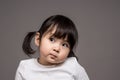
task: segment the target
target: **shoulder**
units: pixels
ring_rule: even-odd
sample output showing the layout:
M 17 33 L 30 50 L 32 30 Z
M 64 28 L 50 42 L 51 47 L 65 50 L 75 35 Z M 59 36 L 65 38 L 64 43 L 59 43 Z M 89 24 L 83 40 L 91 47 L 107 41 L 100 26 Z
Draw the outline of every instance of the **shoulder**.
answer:
M 71 57 L 67 59 L 66 58 L 65 64 L 69 65 L 74 68 L 80 67 L 78 68 L 83 68 L 79 63 L 77 59 L 75 58 L 77 57 Z
M 21 59 L 20 64 L 28 64 L 34 61 L 36 59 L 34 58 L 30 58 L 32 59 L 28 59 L 22 60 Z
M 33 59 L 29 59 L 21 60 L 19 64 L 20 65 L 31 65 L 31 62 L 32 64 L 35 60 L 35 58 L 31 58 Z
M 33 64 L 35 60 L 35 58 L 31 58 L 33 59 L 29 59 L 21 60 L 19 64 L 18 69 L 21 70 L 22 69 L 23 70 L 27 67 L 33 65 Z
M 78 61 L 75 57 L 71 57 L 67 59 L 64 64 L 65 64 L 67 69 L 69 69 L 69 71 L 71 71 L 76 74 L 80 73 L 78 74 L 85 72 L 85 69 L 84 68 Z
M 69 72 L 71 72 L 77 80 L 84 79 L 85 80 L 89 80 L 87 73 L 83 66 L 79 63 L 75 57 L 70 57 L 72 58 L 68 58 L 66 61 L 66 65 L 67 63 L 69 65 L 67 69 L 69 70 Z M 70 69 L 68 69 L 68 68 L 69 68 Z

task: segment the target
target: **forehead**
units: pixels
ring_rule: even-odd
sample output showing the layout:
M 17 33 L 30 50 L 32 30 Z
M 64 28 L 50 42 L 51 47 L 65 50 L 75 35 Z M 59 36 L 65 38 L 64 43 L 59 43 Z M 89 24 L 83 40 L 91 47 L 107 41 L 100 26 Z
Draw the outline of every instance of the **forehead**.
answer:
M 67 40 L 68 37 L 66 33 L 65 35 L 64 32 L 57 27 L 57 25 L 53 26 L 52 26 L 45 32 L 44 36 L 56 37 L 56 38 L 60 39 Z
M 51 25 L 43 35 L 44 36 L 52 34 L 54 34 L 56 30 L 56 27 L 52 25 Z

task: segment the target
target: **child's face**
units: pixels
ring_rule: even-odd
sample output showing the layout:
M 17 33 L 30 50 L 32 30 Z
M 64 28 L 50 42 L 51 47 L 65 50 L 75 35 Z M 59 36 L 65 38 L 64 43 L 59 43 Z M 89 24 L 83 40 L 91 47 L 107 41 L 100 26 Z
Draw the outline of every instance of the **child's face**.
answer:
M 51 37 L 54 33 L 56 29 L 51 30 L 53 31 L 46 33 L 48 34 L 43 35 L 39 44 L 40 48 L 39 46 L 40 50 L 40 55 L 39 62 L 44 65 L 48 65 L 57 64 L 64 62 L 64 61 L 67 57 L 70 51 L 70 47 L 69 43 L 68 43 L 66 38 L 64 39 L 59 39 L 55 37 Z

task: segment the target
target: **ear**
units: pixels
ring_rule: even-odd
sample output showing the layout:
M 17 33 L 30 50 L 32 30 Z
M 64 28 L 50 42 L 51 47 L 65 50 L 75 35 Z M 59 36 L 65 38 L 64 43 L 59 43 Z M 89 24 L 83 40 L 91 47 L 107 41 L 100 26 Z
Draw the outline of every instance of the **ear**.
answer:
M 40 33 L 38 32 L 36 32 L 35 39 L 35 45 L 38 46 L 40 45 Z

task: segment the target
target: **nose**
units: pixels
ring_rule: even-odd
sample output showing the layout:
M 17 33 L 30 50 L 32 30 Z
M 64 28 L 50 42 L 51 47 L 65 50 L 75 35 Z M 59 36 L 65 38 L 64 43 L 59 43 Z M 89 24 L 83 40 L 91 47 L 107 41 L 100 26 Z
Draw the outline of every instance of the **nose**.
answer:
M 60 51 L 60 44 L 54 44 L 53 51 L 57 52 L 58 54 Z

